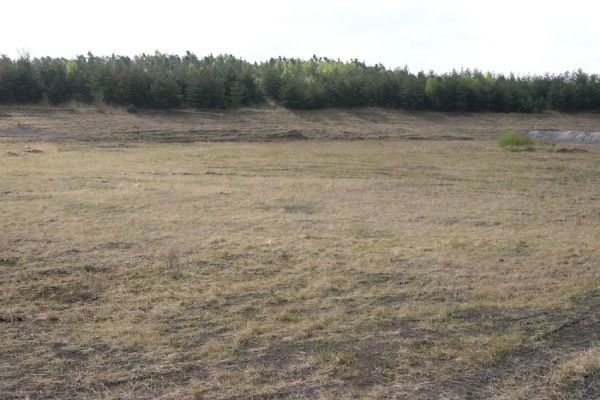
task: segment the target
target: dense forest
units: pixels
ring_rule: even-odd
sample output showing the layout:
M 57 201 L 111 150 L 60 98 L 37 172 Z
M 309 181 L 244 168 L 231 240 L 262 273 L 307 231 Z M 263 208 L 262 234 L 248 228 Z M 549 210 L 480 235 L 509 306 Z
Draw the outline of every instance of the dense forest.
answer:
M 58 104 L 69 102 L 116 104 L 130 107 L 171 109 L 184 107 L 205 108 L 225 108 L 256 104 L 272 101 L 292 109 L 310 109 L 332 107 L 378 106 L 411 110 L 524 112 L 539 112 L 550 109 L 569 112 L 582 111 L 600 111 L 600 76 L 579 71 L 555 75 L 516 76 L 464 70 L 441 74 L 419 72 L 415 74 L 404 68 L 390 70 L 381 65 L 370 65 L 354 60 L 349 62 L 315 57 L 309 60 L 279 58 L 260 63 L 250 63 L 230 55 L 208 56 L 201 59 L 189 52 L 182 57 L 157 52 L 153 55 L 100 57 L 90 54 L 71 59 L 45 57 L 32 59 L 26 55 L 15 60 L 0 55 L 0 103 L 33 103 Z

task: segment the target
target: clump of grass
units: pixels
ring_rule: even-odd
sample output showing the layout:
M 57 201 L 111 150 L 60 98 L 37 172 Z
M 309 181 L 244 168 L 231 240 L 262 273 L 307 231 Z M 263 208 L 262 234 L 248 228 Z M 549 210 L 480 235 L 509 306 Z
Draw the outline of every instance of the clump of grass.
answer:
M 510 151 L 531 151 L 534 149 L 535 141 L 531 138 L 525 135 L 520 133 L 513 130 L 506 130 L 498 137 L 498 142 L 499 146 L 507 149 Z
M 169 271 L 176 272 L 179 266 L 180 258 L 177 249 L 173 247 L 169 247 L 162 252 L 162 258 L 164 263 L 166 267 Z
M 104 92 L 100 91 L 98 91 L 93 93 L 93 102 L 97 112 L 104 114 L 108 111 L 108 106 L 105 100 Z
M 6 256 L 0 256 L 0 265 L 13 266 L 17 264 L 18 259 L 14 257 Z
M 334 349 L 320 347 L 316 345 L 315 352 L 319 358 L 323 363 L 329 364 L 333 366 L 348 366 L 354 364 L 357 360 L 357 354 L 353 351 Z
M 243 328 L 234 334 L 234 341 L 237 348 L 248 345 L 251 341 L 255 339 L 264 332 L 265 327 L 254 322 L 250 322 Z
M 585 351 L 575 354 L 575 356 L 558 366 L 553 375 L 554 381 L 564 387 L 571 386 L 578 383 L 582 383 L 587 379 L 600 379 L 600 347 L 596 346 Z
M 51 102 L 50 102 L 48 97 L 47 94 L 43 93 L 41 98 L 40 101 L 40 105 L 45 108 L 49 108 L 51 106 Z

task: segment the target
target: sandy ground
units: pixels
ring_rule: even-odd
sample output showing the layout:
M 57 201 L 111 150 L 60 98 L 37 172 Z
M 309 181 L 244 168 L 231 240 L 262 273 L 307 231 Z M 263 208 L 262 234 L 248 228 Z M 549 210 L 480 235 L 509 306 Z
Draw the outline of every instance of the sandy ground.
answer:
M 600 144 L 600 132 L 587 132 L 571 131 L 549 130 L 533 130 L 528 132 L 528 135 L 537 140 L 543 141 L 547 141 L 555 143 L 593 144 Z

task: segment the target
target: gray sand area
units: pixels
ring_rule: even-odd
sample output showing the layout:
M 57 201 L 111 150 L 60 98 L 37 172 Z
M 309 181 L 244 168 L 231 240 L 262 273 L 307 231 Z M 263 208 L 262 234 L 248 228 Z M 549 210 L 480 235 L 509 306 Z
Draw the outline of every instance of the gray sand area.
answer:
M 545 130 L 531 130 L 527 132 L 527 135 L 537 140 L 554 142 L 559 143 L 595 144 L 600 144 L 600 131 L 591 132 L 569 131 L 551 130 L 547 129 Z

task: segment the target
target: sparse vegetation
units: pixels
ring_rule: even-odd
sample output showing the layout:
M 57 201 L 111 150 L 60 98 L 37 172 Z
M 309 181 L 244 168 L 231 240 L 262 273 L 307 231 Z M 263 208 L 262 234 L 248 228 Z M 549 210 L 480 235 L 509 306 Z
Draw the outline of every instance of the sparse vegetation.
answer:
M 560 384 L 570 385 L 577 382 L 582 382 L 587 378 L 599 380 L 596 385 L 600 385 L 600 347 L 596 346 L 575 354 L 568 360 L 562 363 L 558 368 L 555 374 L 555 378 Z
M 566 392 L 568 397 L 592 398 L 600 394 L 600 347 L 595 346 L 586 350 L 578 352 L 570 356 L 557 367 L 554 373 L 553 378 L 558 385 Z
M 484 114 L 477 116 L 407 113 L 373 109 L 289 113 L 281 109 L 239 109 L 234 112 L 128 113 L 110 108 L 105 115 L 85 108 L 52 111 L 7 106 L 0 121 L 0 303 L 0 398 L 165 398 L 364 398 L 579 399 L 598 398 L 597 347 L 600 340 L 600 224 L 600 147 L 589 145 L 586 152 L 559 153 L 549 146 L 539 146 L 532 157 L 499 150 L 495 141 L 502 126 L 524 128 L 540 121 L 541 116 Z M 262 135 L 295 129 L 312 138 L 371 136 L 362 141 L 316 140 L 259 142 Z M 598 115 L 543 115 L 548 125 L 596 126 Z M 238 143 L 195 142 L 235 135 Z M 389 139 L 404 135 L 427 137 L 428 141 Z M 449 140 L 460 135 L 473 137 L 469 142 Z M 36 153 L 23 152 L 25 145 L 44 150 Z
M 164 262 L 166 269 L 170 271 L 175 271 L 179 267 L 180 259 L 179 254 L 176 248 L 172 247 L 168 247 L 167 249 L 163 250 L 162 254 L 162 258 Z
M 525 150 L 530 151 L 534 149 L 535 141 L 528 136 L 513 130 L 506 130 L 499 136 L 498 140 L 498 144 L 502 147 L 506 148 L 511 151 Z

